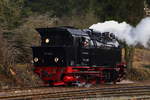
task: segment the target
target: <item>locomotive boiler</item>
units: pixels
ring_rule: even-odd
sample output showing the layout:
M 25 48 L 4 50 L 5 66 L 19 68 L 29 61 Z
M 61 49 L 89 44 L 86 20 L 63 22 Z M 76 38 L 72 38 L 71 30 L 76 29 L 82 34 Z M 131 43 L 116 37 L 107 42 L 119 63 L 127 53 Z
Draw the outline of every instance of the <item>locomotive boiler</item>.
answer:
M 120 44 L 113 33 L 106 32 L 102 33 L 89 29 L 79 29 L 71 27 L 54 27 L 50 28 L 40 28 L 36 29 L 39 33 L 41 37 L 41 42 L 40 46 L 36 46 L 32 47 L 33 53 L 34 68 L 34 72 L 46 83 L 47 83 L 52 86 L 63 85 L 71 85 L 85 83 L 96 84 L 110 82 L 114 82 L 114 83 L 121 80 L 125 75 L 126 66 L 125 64 L 121 62 L 122 54 L 122 49 Z

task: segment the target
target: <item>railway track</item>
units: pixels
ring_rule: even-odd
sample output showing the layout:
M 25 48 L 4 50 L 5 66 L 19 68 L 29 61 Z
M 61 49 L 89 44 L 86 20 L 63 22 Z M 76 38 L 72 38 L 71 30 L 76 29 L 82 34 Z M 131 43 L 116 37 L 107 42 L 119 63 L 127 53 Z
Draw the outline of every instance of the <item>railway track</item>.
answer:
M 57 88 L 59 87 L 47 88 L 43 87 L 39 88 L 22 89 L 20 91 L 20 89 L 5 91 L 0 91 L 0 100 L 14 100 L 26 99 L 24 100 L 33 99 L 43 99 L 48 98 L 48 100 L 53 99 L 51 100 L 58 99 L 73 99 L 90 98 L 99 98 L 110 97 L 114 97 L 131 96 L 129 97 L 138 96 L 150 96 L 150 86 L 126 86 L 128 87 L 123 86 L 123 87 L 103 88 L 95 88 L 97 87 L 89 88 Z

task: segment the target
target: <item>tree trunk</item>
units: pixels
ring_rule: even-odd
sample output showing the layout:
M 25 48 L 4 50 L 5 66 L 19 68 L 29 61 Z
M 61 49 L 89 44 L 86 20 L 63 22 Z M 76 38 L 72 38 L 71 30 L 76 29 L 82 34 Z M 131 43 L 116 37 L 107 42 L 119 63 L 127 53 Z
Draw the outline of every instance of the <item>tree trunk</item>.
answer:
M 127 68 L 132 68 L 133 67 L 133 63 L 134 55 L 135 48 L 132 46 L 125 45 L 125 60 L 127 63 Z

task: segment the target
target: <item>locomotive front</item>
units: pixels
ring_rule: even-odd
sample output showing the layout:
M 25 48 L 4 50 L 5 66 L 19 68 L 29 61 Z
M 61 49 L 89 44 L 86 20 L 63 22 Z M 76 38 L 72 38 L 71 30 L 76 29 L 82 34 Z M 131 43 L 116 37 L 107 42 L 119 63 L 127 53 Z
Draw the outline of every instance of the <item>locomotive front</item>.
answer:
M 41 37 L 41 45 L 37 47 L 32 47 L 33 52 L 34 70 L 34 71 L 44 82 L 54 86 L 59 85 L 74 85 L 74 84 L 78 85 L 82 83 L 86 84 L 87 83 L 93 84 L 100 83 L 111 82 L 115 82 L 119 81 L 124 77 L 125 73 L 125 64 L 121 63 L 121 59 L 122 49 L 114 35 L 111 33 L 106 32 L 104 33 L 95 32 L 95 31 L 88 29 L 82 30 L 71 27 L 56 27 L 52 28 L 38 28 L 37 30 L 39 33 Z

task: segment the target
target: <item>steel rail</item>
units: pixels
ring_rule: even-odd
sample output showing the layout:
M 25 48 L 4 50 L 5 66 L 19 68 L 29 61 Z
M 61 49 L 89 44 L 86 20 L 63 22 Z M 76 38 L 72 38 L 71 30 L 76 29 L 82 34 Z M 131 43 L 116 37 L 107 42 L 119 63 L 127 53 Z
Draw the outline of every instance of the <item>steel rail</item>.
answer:
M 40 89 L 37 91 L 33 89 L 34 90 L 23 92 L 22 90 L 18 92 L 14 92 L 14 94 L 10 93 L 10 95 L 8 91 L 7 92 L 3 92 L 3 96 L 0 91 L 1 96 L 0 94 L 0 99 L 6 100 L 7 99 L 15 99 L 19 98 L 17 99 L 24 98 L 45 98 L 56 99 L 65 98 L 63 99 L 77 98 L 94 97 L 110 97 L 115 96 L 113 97 L 120 96 L 128 96 L 145 95 L 150 95 L 150 86 L 132 86 L 128 87 L 130 86 L 126 87 L 122 87 L 118 88 L 120 87 L 110 88 L 91 88 L 91 89 L 89 88 L 82 90 L 83 89 L 69 90 L 58 91 L 54 92 L 42 89 Z M 4 95 L 4 93 L 7 94 L 8 92 L 8 95 Z

